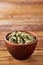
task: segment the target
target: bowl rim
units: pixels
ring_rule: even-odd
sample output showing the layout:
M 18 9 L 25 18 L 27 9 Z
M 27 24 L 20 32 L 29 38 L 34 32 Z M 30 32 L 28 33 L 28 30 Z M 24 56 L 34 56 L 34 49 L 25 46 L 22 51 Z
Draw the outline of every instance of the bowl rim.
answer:
M 38 41 L 38 37 L 37 36 L 34 32 L 25 30 L 15 30 L 18 31 L 29 33 L 36 37 L 36 39 L 34 41 L 30 42 L 29 42 L 26 44 L 19 44 L 10 42 L 5 38 L 12 32 L 8 32 L 8 34 L 6 34 L 4 38 L 5 42 L 7 42 L 9 44 L 14 45 L 18 45 L 23 46 L 21 45 L 25 46 L 23 45 L 29 45 L 33 44 Z M 14 32 L 16 31 L 11 31 Z

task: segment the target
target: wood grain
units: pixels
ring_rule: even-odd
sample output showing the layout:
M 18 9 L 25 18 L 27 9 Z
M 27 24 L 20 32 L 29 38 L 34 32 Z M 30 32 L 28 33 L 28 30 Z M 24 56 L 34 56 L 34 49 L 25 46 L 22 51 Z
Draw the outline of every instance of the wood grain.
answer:
M 0 0 L 0 65 L 18 65 L 16 64 L 21 65 L 43 65 L 43 0 Z M 14 31 L 15 30 L 25 30 L 32 31 L 37 34 L 38 38 L 38 42 L 35 50 L 33 54 L 29 59 L 21 61 L 17 60 L 16 60 L 11 56 L 6 47 L 4 40 L 5 35 L 9 32 Z
M 31 21 L 29 21 L 29 18 L 28 21 L 25 21 L 26 19 L 24 18 L 23 21 L 22 18 L 20 20 L 18 19 L 17 20 L 15 19 L 15 20 L 0 20 L 1 22 L 0 22 L 0 65 L 3 65 L 4 64 L 4 65 L 9 65 L 10 64 L 12 65 L 13 64 L 14 65 L 14 64 L 17 65 L 18 64 L 18 65 L 28 65 L 29 64 L 29 65 L 35 64 L 35 65 L 38 65 L 39 64 L 39 65 L 43 65 L 43 21 L 36 21 L 37 22 L 33 21 L 30 19 Z M 34 53 L 33 53 L 33 55 L 28 59 L 23 61 L 19 61 L 14 59 L 14 58 L 12 58 L 12 56 L 9 54 L 9 52 L 7 51 L 7 48 L 6 48 L 5 42 L 4 42 L 4 37 L 8 32 L 14 31 L 14 30 L 24 30 L 24 29 L 29 31 L 29 30 L 35 32 L 37 35 L 38 36 L 38 43 L 37 43 L 37 46 Z M 32 17 L 33 20 L 34 18 Z M 36 18 L 36 19 L 38 19 Z M 3 23 L 3 22 L 5 22 Z M 30 17 L 31 18 L 31 17 Z M 6 61 L 6 62 L 5 62 Z
M 35 16 L 37 18 L 37 17 L 43 18 L 43 4 L 14 4 L 14 3 L 5 3 L 5 2 L 0 2 L 0 19 L 15 19 L 15 18 L 19 18 L 20 17 L 21 18 L 22 17 L 22 18 L 26 18 L 27 17 L 27 18 L 30 18 L 30 17 L 34 16 L 33 17 Z M 33 15 L 35 15 L 33 16 Z M 20 16 L 18 17 L 18 16 Z M 24 15 L 25 15 L 25 16 Z M 15 16 L 16 16 L 16 17 Z
M 9 2 L 13 3 L 11 2 L 16 3 L 21 3 L 19 4 L 24 3 L 22 4 L 27 3 L 43 3 L 43 0 L 0 0 L 0 2 Z

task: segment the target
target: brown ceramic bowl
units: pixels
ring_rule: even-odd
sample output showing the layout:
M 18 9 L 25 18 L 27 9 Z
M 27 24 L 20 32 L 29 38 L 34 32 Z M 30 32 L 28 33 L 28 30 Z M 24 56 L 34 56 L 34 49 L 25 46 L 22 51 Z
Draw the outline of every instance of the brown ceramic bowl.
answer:
M 35 38 L 35 41 L 32 42 L 27 44 L 23 44 L 19 45 L 21 44 L 12 43 L 7 40 L 7 36 L 11 33 L 8 33 L 5 37 L 5 42 L 8 50 L 15 59 L 22 60 L 26 59 L 30 57 L 34 51 L 37 43 L 37 35 L 30 31 L 23 31 L 25 30 L 21 31 L 22 32 L 31 33 L 34 37 L 35 35 L 36 40 Z

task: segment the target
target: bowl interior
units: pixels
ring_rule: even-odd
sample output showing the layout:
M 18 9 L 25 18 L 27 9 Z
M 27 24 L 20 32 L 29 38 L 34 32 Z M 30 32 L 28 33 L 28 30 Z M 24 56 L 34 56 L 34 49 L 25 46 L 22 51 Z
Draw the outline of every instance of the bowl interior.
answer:
M 38 40 L 37 37 L 38 36 L 34 33 L 30 31 L 19 31 L 21 32 L 25 32 L 29 34 L 32 34 L 35 38 L 35 40 L 31 42 L 28 42 L 28 44 L 20 44 L 22 45 L 26 45 L 34 43 Z M 5 38 L 6 42 L 17 45 L 21 45 L 19 44 L 10 42 L 7 40 L 7 36 L 10 35 L 11 32 L 9 32 L 6 36 Z M 14 30 L 13 32 L 15 32 Z

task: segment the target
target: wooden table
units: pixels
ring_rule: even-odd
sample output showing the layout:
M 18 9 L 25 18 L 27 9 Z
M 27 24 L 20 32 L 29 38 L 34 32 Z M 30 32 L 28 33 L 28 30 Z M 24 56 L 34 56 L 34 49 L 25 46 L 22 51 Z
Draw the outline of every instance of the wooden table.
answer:
M 38 3 L 37 0 L 33 0 L 33 2 L 30 2 L 30 3 L 29 2 L 26 2 L 24 1 L 25 3 L 21 3 L 21 2 L 19 2 L 20 0 L 17 1 L 16 3 L 15 2 L 13 4 L 7 3 L 7 6 L 10 4 L 10 6 L 12 6 L 13 8 L 7 9 L 5 8 L 5 10 L 3 10 L 4 8 L 3 7 L 5 7 L 4 4 L 6 5 L 5 3 L 3 4 L 3 3 L 0 5 L 0 8 L 2 4 L 3 4 L 2 9 L 0 9 L 0 14 L 2 15 L 0 16 L 0 65 L 43 65 L 43 4 L 42 3 L 43 3 L 43 0 L 41 0 L 40 1 L 38 0 Z M 15 30 L 28 30 L 28 31 L 30 30 L 30 31 L 32 31 L 37 34 L 38 37 L 38 42 L 36 48 L 33 54 L 32 55 L 29 59 L 26 60 L 23 60 L 23 61 L 17 60 L 13 58 L 8 51 L 6 47 L 5 42 L 4 42 L 4 36 L 9 32 L 10 32 Z M 36 1 L 36 3 L 34 3 L 34 1 Z M 15 1 L 15 0 L 14 0 Z M 29 3 L 29 4 L 28 4 Z M 13 5 L 13 6 L 12 5 Z M 7 8 L 8 8 L 8 7 Z

